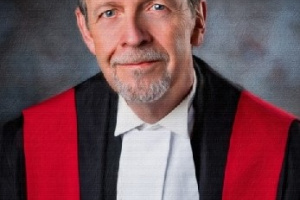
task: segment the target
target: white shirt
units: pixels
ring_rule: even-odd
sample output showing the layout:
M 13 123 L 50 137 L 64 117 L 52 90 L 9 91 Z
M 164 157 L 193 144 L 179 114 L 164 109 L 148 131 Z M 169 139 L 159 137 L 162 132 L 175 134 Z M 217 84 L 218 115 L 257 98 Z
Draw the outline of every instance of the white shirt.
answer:
M 190 142 L 190 136 L 194 121 L 194 110 L 192 106 L 192 101 L 195 93 L 197 81 L 194 74 L 194 81 L 192 89 L 188 96 L 175 108 L 166 116 L 158 122 L 154 124 L 148 124 L 141 120 L 130 108 L 124 99 L 120 95 L 118 105 L 117 122 L 115 136 L 123 135 L 122 148 L 119 169 L 117 191 L 117 200 L 176 200 L 195 200 L 199 200 L 199 196 L 198 187 L 195 174 L 195 169 L 193 159 L 193 155 Z

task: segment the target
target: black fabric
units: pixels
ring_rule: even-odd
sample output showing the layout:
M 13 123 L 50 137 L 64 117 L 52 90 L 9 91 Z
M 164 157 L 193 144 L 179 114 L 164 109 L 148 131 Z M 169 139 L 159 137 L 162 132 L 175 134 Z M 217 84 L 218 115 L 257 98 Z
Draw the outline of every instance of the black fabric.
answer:
M 277 200 L 299 200 L 300 198 L 300 122 L 295 120 L 291 125 L 289 132 L 289 134 L 288 143 L 284 160 L 283 165 L 283 169 L 281 173 L 281 176 L 278 188 Z
M 79 157 L 80 185 L 81 200 L 109 200 L 116 199 L 116 184 L 119 159 L 121 151 L 121 141 L 120 137 L 114 138 L 114 132 L 115 128 L 118 97 L 109 87 L 105 81 L 102 74 L 99 74 L 76 87 L 75 90 L 78 124 Z
M 222 199 L 222 193 L 224 173 L 232 128 L 237 106 L 241 91 L 238 87 L 234 87 L 215 72 L 209 68 L 209 66 L 199 59 L 195 58 L 199 66 L 196 71 L 199 75 L 200 79 L 199 84 L 203 83 L 203 90 L 198 90 L 194 102 L 196 113 L 195 125 L 192 137 L 192 146 L 194 154 L 194 158 L 201 200 L 216 200 Z
M 122 145 L 121 137 L 114 137 L 118 97 L 109 87 L 102 74 L 98 74 L 75 88 L 75 94 L 78 118 L 78 135 L 80 186 L 81 200 L 112 200 L 116 199 L 117 176 Z M 222 193 L 224 174 L 232 127 L 238 101 L 242 90 L 231 84 L 220 76 L 201 60 L 195 57 L 196 74 L 199 80 L 195 97 L 193 104 L 195 108 L 195 123 L 191 141 L 194 157 L 195 166 L 201 200 L 217 200 L 222 199 Z M 25 165 L 23 147 L 23 135 L 22 130 L 23 120 L 21 116 L 16 120 L 7 124 L 1 134 L 0 147 L 0 200 L 22 200 L 26 199 Z M 300 123 L 296 120 L 292 125 L 289 132 L 289 139 L 278 190 L 278 200 L 296 200 L 300 198 Z
M 22 129 L 23 119 L 24 118 L 20 117 L 13 121 L 6 124 L 3 129 L 0 144 L 0 200 L 26 200 L 26 195 L 25 167 L 25 163 L 23 147 L 23 138 Z

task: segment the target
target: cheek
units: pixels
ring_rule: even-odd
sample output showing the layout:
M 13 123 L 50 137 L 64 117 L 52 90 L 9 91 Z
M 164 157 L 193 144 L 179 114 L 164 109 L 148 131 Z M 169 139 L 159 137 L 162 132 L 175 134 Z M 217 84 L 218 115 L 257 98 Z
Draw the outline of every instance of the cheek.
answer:
M 170 56 L 170 61 L 168 69 L 169 73 L 171 73 L 173 78 L 176 79 L 182 75 L 184 73 L 186 73 L 186 66 L 188 66 L 189 65 L 191 61 L 192 47 L 190 43 L 190 34 L 186 27 L 184 28 L 181 26 L 177 26 L 177 27 L 173 29 L 172 33 L 168 37 L 173 39 L 171 41 L 169 38 L 168 47 L 168 52 Z
M 104 37 L 100 38 L 97 38 L 95 41 L 95 50 L 97 59 L 102 62 L 106 62 L 108 61 L 112 51 L 113 51 L 113 42 L 108 39 L 104 40 L 103 39 Z
M 190 35 L 186 29 L 179 27 L 181 28 L 174 29 L 171 36 L 168 38 L 172 38 L 173 39 L 169 41 L 168 48 L 169 52 L 172 52 L 171 55 L 176 62 L 177 65 L 182 65 L 185 61 L 188 55 L 189 57 L 191 54 L 192 47 L 190 43 Z
M 118 34 L 115 33 L 118 32 L 114 29 L 110 28 L 109 29 L 98 26 L 93 30 L 93 35 L 95 47 L 96 55 L 98 59 L 102 62 L 109 62 L 109 60 L 112 55 L 117 47 L 118 39 Z
M 113 51 L 113 48 L 112 43 L 105 34 L 104 35 L 95 37 L 94 39 L 95 47 L 96 58 L 99 66 L 105 77 L 105 78 L 111 87 L 114 89 L 113 72 L 114 72 L 112 67 L 110 67 L 110 58 Z

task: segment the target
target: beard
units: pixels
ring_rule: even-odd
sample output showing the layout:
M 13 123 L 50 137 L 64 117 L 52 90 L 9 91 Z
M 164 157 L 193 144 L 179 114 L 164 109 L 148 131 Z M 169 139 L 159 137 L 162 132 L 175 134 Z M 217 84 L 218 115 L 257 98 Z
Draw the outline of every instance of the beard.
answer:
M 163 52 L 160 52 L 152 48 L 136 48 L 124 53 L 121 55 L 112 57 L 111 61 L 111 65 L 114 69 L 114 73 L 113 76 L 117 92 L 128 102 L 135 103 L 150 103 L 154 102 L 158 100 L 169 90 L 171 83 L 171 76 L 169 72 L 165 69 L 159 78 L 150 82 L 148 82 L 143 78 L 145 75 L 142 69 L 137 69 L 133 71 L 134 84 L 130 84 L 126 82 L 121 80 L 117 74 L 117 69 L 118 65 L 122 64 L 135 63 L 157 61 L 162 61 L 166 63 L 168 62 L 169 58 L 167 54 Z
M 171 83 L 171 77 L 168 72 L 163 73 L 163 74 L 160 79 L 150 82 L 152 83 L 147 83 L 140 78 L 142 73 L 139 69 L 134 72 L 135 81 L 135 85 L 130 85 L 127 83 L 121 81 L 116 74 L 115 72 L 114 77 L 114 78 L 117 90 L 117 91 L 127 102 L 136 103 L 150 103 L 154 102 L 158 100 L 167 92 L 170 87 Z

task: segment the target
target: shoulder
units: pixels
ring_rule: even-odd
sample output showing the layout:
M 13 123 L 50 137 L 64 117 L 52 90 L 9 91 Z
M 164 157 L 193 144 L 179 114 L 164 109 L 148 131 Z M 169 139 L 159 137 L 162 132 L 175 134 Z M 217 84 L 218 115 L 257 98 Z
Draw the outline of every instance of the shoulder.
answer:
M 106 81 L 102 73 L 99 73 L 94 76 L 74 87 L 57 95 L 46 100 L 36 105 L 32 106 L 28 108 L 23 111 L 24 123 L 24 128 L 29 127 L 39 127 L 39 124 L 52 124 L 53 126 L 57 126 L 62 122 L 67 123 L 68 119 L 72 124 L 76 123 L 76 119 L 84 113 L 94 112 L 96 108 L 104 110 L 108 107 L 110 102 L 117 99 L 117 95 L 110 87 Z
M 241 115 L 245 116 L 249 116 L 246 118 L 248 119 L 250 123 L 251 121 L 259 119 L 265 121 L 263 122 L 268 122 L 268 124 L 274 124 L 274 126 L 277 126 L 281 124 L 285 124 L 290 125 L 296 118 L 295 116 L 287 112 L 260 98 L 256 96 L 250 92 L 244 90 L 241 94 L 238 106 L 238 109 Z M 249 114 L 250 110 L 251 111 L 252 115 Z
M 101 94 L 104 95 L 108 92 L 112 92 L 104 77 L 102 73 L 101 72 L 91 77 L 79 84 L 71 88 L 61 92 L 35 105 L 31 106 L 23 111 L 23 113 L 41 109 L 45 109 L 55 111 L 56 109 L 60 109 L 59 105 L 68 105 L 69 102 L 75 102 L 77 97 L 78 96 L 91 97 L 94 93 L 95 95 L 95 91 L 101 91 Z
M 247 115 L 250 120 L 250 116 L 248 112 L 252 110 L 254 115 L 265 119 L 265 121 L 269 121 L 275 123 L 275 124 L 279 121 L 286 120 L 291 121 L 296 120 L 296 117 L 266 101 L 246 90 L 242 87 L 236 84 L 225 78 L 206 63 L 198 57 L 194 56 L 195 65 L 195 69 L 199 71 L 203 74 L 202 77 L 204 77 L 204 92 L 208 94 L 207 97 L 216 96 L 214 103 L 219 102 L 222 104 L 228 101 L 235 101 L 238 112 L 244 113 L 246 117 Z
M 201 58 L 194 56 L 194 64 L 196 72 L 201 73 L 204 79 L 206 85 L 212 89 L 214 89 L 211 87 L 213 87 L 219 90 L 226 90 L 227 93 L 229 91 L 227 90 L 232 90 L 241 91 L 242 89 L 242 87 L 237 84 L 234 83 L 224 77 L 204 61 Z
M 197 75 L 198 81 L 201 86 L 199 84 L 197 88 L 201 88 L 203 91 L 202 97 L 205 99 L 207 103 L 211 103 L 215 106 L 217 105 L 221 106 L 225 106 L 229 104 L 235 107 L 240 96 L 241 92 L 243 89 L 239 85 L 235 84 L 227 79 L 225 78 L 205 62 L 199 58 L 195 56 L 194 57 L 194 67 Z

